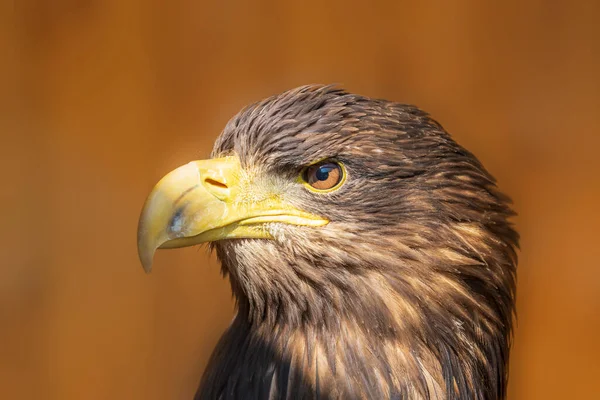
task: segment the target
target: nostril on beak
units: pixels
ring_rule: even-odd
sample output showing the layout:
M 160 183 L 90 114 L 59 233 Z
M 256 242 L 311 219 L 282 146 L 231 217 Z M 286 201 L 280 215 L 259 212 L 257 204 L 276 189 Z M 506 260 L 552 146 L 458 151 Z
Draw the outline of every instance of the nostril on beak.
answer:
M 220 182 L 210 178 L 205 178 L 205 181 L 204 179 L 205 184 L 209 186 L 213 186 L 220 189 L 228 189 L 228 186 L 224 183 Z
M 213 195 L 220 200 L 224 201 L 228 198 L 230 194 L 230 190 L 226 183 L 207 177 L 203 181 L 204 187 Z

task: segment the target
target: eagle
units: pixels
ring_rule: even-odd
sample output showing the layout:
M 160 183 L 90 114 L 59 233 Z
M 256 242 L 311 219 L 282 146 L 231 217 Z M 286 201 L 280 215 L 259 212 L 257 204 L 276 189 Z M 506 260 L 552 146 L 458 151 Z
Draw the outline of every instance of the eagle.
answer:
M 515 309 L 516 272 L 519 237 L 510 218 L 515 214 L 509 198 L 497 189 L 496 182 L 474 155 L 458 144 L 429 114 L 414 106 L 357 95 L 333 85 L 310 85 L 293 89 L 247 106 L 229 121 L 215 143 L 210 159 L 190 162 L 165 175 L 151 191 L 142 209 L 138 227 L 138 253 L 145 271 L 150 272 L 155 250 L 208 243 L 222 264 L 222 273 L 229 279 L 236 304 L 236 315 L 214 350 L 199 384 L 195 399 L 502 399 L 506 397 L 509 355 Z

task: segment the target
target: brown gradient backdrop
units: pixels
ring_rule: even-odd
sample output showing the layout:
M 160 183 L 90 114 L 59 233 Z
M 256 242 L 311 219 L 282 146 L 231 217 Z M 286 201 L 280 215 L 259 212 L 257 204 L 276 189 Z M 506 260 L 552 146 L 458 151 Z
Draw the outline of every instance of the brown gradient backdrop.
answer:
M 7 0 L 0 7 L 0 120 L 1 144 L 0 397 L 4 399 L 190 399 L 211 350 L 233 314 L 228 283 L 220 278 L 218 263 L 201 247 L 158 253 L 153 274 L 145 276 L 136 256 L 136 227 L 139 210 L 152 185 L 166 172 L 193 159 L 208 157 L 212 143 L 228 119 L 245 104 L 300 84 L 337 82 L 353 92 L 417 104 L 432 113 L 464 145 L 477 154 L 515 201 L 522 240 L 518 298 L 519 322 L 511 362 L 510 399 L 600 398 L 600 276 L 598 148 L 600 141 L 600 3 L 532 1 L 437 3 L 400 1 L 368 2 L 333 1 L 325 5 L 315 0 L 295 4 L 272 1 L 241 2 L 114 0 Z

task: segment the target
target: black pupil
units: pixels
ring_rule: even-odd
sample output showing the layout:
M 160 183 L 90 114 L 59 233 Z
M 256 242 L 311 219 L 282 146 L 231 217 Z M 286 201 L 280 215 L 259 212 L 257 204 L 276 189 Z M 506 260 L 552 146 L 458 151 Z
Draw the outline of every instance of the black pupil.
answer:
M 326 164 L 326 165 L 319 166 L 316 171 L 315 177 L 320 181 L 324 181 L 328 179 L 330 171 L 331 172 L 334 168 L 335 170 L 335 166 L 330 164 Z

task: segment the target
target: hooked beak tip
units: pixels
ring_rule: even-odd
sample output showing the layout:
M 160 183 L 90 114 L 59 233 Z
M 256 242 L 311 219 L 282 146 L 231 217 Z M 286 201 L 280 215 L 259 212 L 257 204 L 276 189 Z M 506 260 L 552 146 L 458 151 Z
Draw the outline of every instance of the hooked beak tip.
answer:
M 152 268 L 154 254 L 156 249 L 146 246 L 138 241 L 138 256 L 141 263 L 145 272 L 148 274 L 151 272 Z

